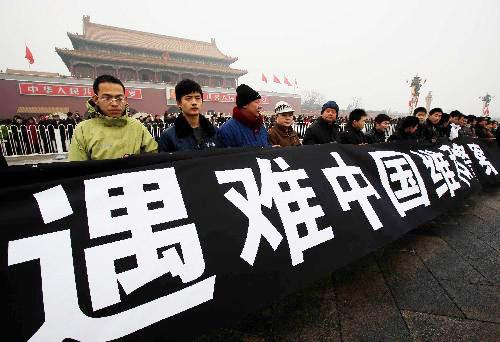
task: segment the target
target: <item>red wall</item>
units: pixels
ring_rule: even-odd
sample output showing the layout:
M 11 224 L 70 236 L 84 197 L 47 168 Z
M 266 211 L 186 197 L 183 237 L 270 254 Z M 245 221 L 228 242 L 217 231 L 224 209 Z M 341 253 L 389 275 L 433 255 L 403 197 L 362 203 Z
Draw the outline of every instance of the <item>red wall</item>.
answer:
M 18 80 L 0 80 L 0 92 L 1 96 L 0 105 L 0 119 L 10 118 L 17 113 L 17 107 L 24 106 L 35 107 L 35 106 L 58 107 L 69 107 L 70 111 L 75 112 L 77 109 L 82 115 L 86 110 L 85 103 L 87 99 L 82 97 L 51 96 L 19 95 Z M 130 106 L 140 112 L 155 113 L 162 113 L 167 109 L 165 91 L 161 89 L 142 89 L 143 100 L 129 100 Z
M 77 109 L 82 115 L 86 110 L 85 103 L 87 99 L 82 97 L 19 95 L 18 80 L 4 80 L 0 79 L 0 119 L 10 118 L 17 113 L 17 107 L 24 106 L 33 107 L 37 106 L 54 107 L 69 107 L 70 111 L 75 112 Z M 152 114 L 163 114 L 169 107 L 166 102 L 166 96 L 165 89 L 142 88 L 143 100 L 129 100 L 130 107 L 140 112 L 144 112 Z M 300 112 L 300 98 L 271 96 L 262 94 L 268 97 L 269 104 L 263 105 L 263 110 L 273 113 L 276 102 L 283 100 L 286 101 L 295 108 L 297 113 Z M 205 102 L 203 107 L 203 111 L 213 110 L 217 112 L 231 113 L 235 103 Z

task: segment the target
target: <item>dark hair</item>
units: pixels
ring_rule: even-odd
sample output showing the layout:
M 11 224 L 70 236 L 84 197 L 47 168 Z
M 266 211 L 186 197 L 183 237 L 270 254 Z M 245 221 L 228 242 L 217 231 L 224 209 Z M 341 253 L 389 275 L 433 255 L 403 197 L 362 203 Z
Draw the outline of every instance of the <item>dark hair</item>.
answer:
M 461 112 L 457 110 L 454 110 L 450 112 L 449 116 L 452 117 L 459 117 L 463 114 Z
M 419 125 L 419 119 L 414 116 L 407 116 L 402 120 L 400 128 L 401 130 L 405 130 L 407 128 L 411 128 Z
M 200 85 L 196 82 L 190 79 L 184 79 L 177 83 L 175 87 L 176 102 L 180 102 L 183 96 L 188 95 L 192 93 L 200 93 L 203 99 L 203 93 Z
M 429 115 L 433 115 L 434 113 L 441 112 L 443 114 L 444 114 L 442 109 L 440 108 L 434 108 L 429 111 Z
M 416 116 L 417 113 L 422 112 L 426 113 L 427 115 L 427 111 L 425 107 L 418 107 L 416 108 L 415 108 L 413 112 L 413 116 Z
M 365 111 L 366 110 L 361 109 L 357 108 L 359 109 L 354 109 L 349 115 L 349 122 L 358 121 L 363 117 L 366 117 L 367 115 Z
M 102 75 L 100 76 L 99 76 L 94 80 L 93 87 L 94 94 L 98 95 L 99 85 L 102 83 L 112 83 L 121 85 L 122 88 L 125 94 L 125 88 L 122 82 L 117 78 L 111 75 Z
M 448 122 L 450 117 L 450 115 L 446 113 L 443 113 L 440 120 L 439 124 L 443 124 Z
M 375 124 L 379 124 L 385 121 L 389 121 L 391 120 L 389 116 L 385 114 L 380 114 L 376 116 L 374 120 Z
M 475 120 L 477 120 L 477 117 L 474 115 L 468 115 L 467 118 L 467 122 L 470 123 L 471 123 Z
M 488 121 L 488 118 L 486 117 L 479 117 L 477 120 L 477 126 L 480 122 L 484 121 Z

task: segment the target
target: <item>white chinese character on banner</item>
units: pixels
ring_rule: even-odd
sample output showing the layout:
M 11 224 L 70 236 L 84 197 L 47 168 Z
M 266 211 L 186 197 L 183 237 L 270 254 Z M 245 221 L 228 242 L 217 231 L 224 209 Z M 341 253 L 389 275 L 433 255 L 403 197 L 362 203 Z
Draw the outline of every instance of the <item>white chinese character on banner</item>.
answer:
M 45 94 L 49 94 L 50 95 L 53 91 L 53 90 L 52 86 L 46 85 L 44 85 L 43 88 L 43 90 Z
M 136 95 L 136 91 L 134 89 L 130 89 L 129 88 L 127 97 L 132 98 L 134 98 Z
M 70 95 L 74 95 L 78 96 L 79 94 L 79 88 L 75 87 L 70 87 L 69 89 L 69 93 Z
M 468 144 L 469 149 L 472 151 L 475 157 L 478 161 L 480 165 L 484 168 L 486 175 L 490 175 L 493 174 L 497 176 L 498 172 L 492 164 L 486 158 L 483 151 L 479 145 L 475 144 Z
M 122 236 L 123 240 L 85 249 L 92 308 L 99 309 L 119 300 L 117 280 L 126 292 L 160 274 L 168 273 L 178 274 L 184 282 L 198 278 L 204 270 L 204 262 L 196 230 L 193 223 L 155 232 L 158 223 L 187 217 L 174 170 L 170 168 L 129 173 L 86 181 L 87 216 L 92 220 L 91 237 L 104 236 L 126 231 L 132 232 L 131 237 Z M 194 282 L 182 289 L 110 316 L 90 317 L 81 311 L 77 291 L 70 229 L 9 241 L 8 250 L 9 266 L 39 259 L 42 283 L 44 322 L 29 341 L 61 341 L 67 339 L 83 341 L 108 341 L 123 337 L 213 299 L 215 284 L 215 276 Z M 73 213 L 69 200 L 61 185 L 34 194 L 44 223 L 54 223 Z M 136 270 L 115 274 L 114 259 L 135 255 L 137 262 Z M 173 248 L 165 248 L 174 244 L 180 245 L 184 263 Z M 100 288 L 95 284 L 97 279 Z
M 370 196 L 374 196 L 378 199 L 382 198 L 373 187 L 359 167 L 355 166 L 347 166 L 337 151 L 330 154 L 335 160 L 338 166 L 325 169 L 322 170 L 331 185 L 343 211 L 347 211 L 351 209 L 349 202 L 358 202 L 373 229 L 376 230 L 383 226 L 380 220 L 368 199 Z M 350 188 L 349 190 L 345 191 L 339 183 L 339 178 L 345 178 Z M 354 175 L 359 175 L 363 180 L 365 184 L 361 184 L 355 179 Z
M 85 87 L 83 88 L 83 92 L 82 96 L 92 96 L 93 94 L 92 87 Z
M 470 181 L 474 178 L 474 174 L 471 165 L 472 162 L 466 152 L 463 146 L 456 144 L 452 144 L 452 147 L 446 145 L 442 145 L 439 149 L 448 153 L 449 158 L 450 158 L 456 167 L 458 179 L 470 186 Z
M 450 168 L 450 164 L 442 153 L 425 150 L 420 150 L 416 151 L 410 151 L 421 158 L 425 166 L 429 169 L 431 178 L 436 186 L 437 184 L 436 193 L 440 199 L 449 190 L 451 198 L 455 196 L 455 191 L 461 187 L 459 182 L 455 179 L 456 175 Z
M 416 165 L 409 155 L 400 152 L 392 151 L 375 151 L 369 153 L 375 161 L 382 184 L 391 201 L 401 217 L 406 217 L 406 212 L 419 206 L 429 206 L 430 202 L 425 185 Z
M 37 93 L 39 89 L 38 90 L 38 86 L 33 85 L 35 84 L 30 84 L 32 85 L 28 86 L 28 91 L 33 94 L 33 93 Z
M 201 276 L 205 267 L 203 256 L 195 225 L 191 224 L 179 225 L 172 228 L 162 229 L 161 224 L 188 218 L 179 185 L 173 167 L 168 169 L 150 170 L 94 179 L 85 181 L 85 191 L 90 238 L 92 239 L 131 231 L 131 238 L 121 240 L 111 243 L 86 249 L 85 252 L 92 303 L 94 310 L 101 309 L 120 302 L 118 282 L 127 294 L 163 275 L 170 272 L 172 276 L 179 276 L 184 283 L 192 281 Z M 115 261 L 130 256 L 135 256 L 137 267 L 119 274 L 115 274 Z M 172 245 L 179 244 L 182 252 L 182 259 Z
M 273 199 L 278 211 L 284 228 L 288 243 L 292 262 L 294 266 L 303 262 L 303 255 L 304 251 L 327 241 L 334 237 L 331 226 L 319 231 L 316 219 L 324 215 L 322 208 L 318 205 L 310 207 L 307 200 L 316 197 L 311 187 L 301 187 L 297 181 L 308 178 L 304 169 L 284 171 L 290 167 L 281 157 L 273 160 L 282 171 L 272 171 L 271 160 L 257 158 L 261 179 L 261 190 L 260 195 L 253 171 L 249 168 L 215 172 L 219 184 L 242 182 L 246 193 L 246 199 L 232 187 L 224 196 L 248 217 L 249 221 L 248 231 L 244 247 L 240 257 L 253 266 L 262 235 L 275 251 L 282 240 L 282 236 L 263 214 L 261 206 L 272 208 Z M 305 228 L 308 233 L 300 238 L 298 230 L 299 225 Z M 281 185 L 287 189 L 282 189 Z
M 65 91 L 64 86 L 59 86 L 55 89 L 57 89 L 57 94 L 60 95 L 67 95 Z

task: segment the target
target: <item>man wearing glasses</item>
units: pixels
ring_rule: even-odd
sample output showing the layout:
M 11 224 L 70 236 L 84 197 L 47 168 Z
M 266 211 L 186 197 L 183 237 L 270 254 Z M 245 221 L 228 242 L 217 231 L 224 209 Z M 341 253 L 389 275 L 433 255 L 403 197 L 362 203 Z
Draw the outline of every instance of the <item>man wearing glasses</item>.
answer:
M 89 112 L 93 112 L 90 119 L 83 121 L 76 126 L 72 139 L 69 151 L 69 161 L 114 159 L 142 153 L 157 152 L 158 146 L 154 139 L 145 127 L 138 120 L 131 118 L 127 115 L 127 100 L 125 96 L 125 87 L 120 80 L 110 75 L 101 75 L 95 79 L 93 86 L 94 95 L 89 102 Z

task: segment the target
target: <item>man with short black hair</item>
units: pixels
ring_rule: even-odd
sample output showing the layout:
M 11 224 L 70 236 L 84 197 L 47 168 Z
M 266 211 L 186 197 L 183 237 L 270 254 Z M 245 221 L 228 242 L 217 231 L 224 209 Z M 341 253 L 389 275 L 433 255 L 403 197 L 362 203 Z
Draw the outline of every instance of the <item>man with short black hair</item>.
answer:
M 466 118 L 466 120 L 465 124 L 462 128 L 462 131 L 464 135 L 472 138 L 476 138 L 475 128 L 476 120 L 476 116 L 472 115 L 468 115 Z
M 434 108 L 431 109 L 423 127 L 422 136 L 422 140 L 427 142 L 436 143 L 440 136 L 439 124 L 442 118 L 443 112 L 441 108 Z
M 417 117 L 420 123 L 420 124 L 424 124 L 427 117 L 427 109 L 424 107 L 417 107 L 413 112 L 413 116 Z
M 419 124 L 417 130 L 415 134 L 420 141 L 424 140 L 424 130 L 425 124 L 427 117 L 427 109 L 424 107 L 416 107 L 413 113 L 413 116 L 417 117 L 419 121 Z
M 88 102 L 88 108 L 91 115 L 91 119 L 80 122 L 76 127 L 72 138 L 68 157 L 70 161 L 113 159 L 141 153 L 157 152 L 157 144 L 146 128 L 137 120 L 127 116 L 127 100 L 125 96 L 125 87 L 120 80 L 110 75 L 102 75 L 96 78 L 93 85 L 94 95 Z
M 311 144 L 317 144 L 336 143 L 339 131 L 339 127 L 336 123 L 337 116 L 339 111 L 339 107 L 335 101 L 329 101 L 322 105 L 321 113 L 321 117 L 317 119 L 308 127 L 306 131 L 302 142 L 304 145 Z
M 201 114 L 201 110 L 203 103 L 203 93 L 200 85 L 194 81 L 189 79 L 184 79 L 178 83 L 175 87 L 176 102 L 182 112 L 175 120 L 173 124 L 161 134 L 159 145 L 160 152 L 168 152 L 198 150 L 203 150 L 219 146 L 217 135 L 217 130 L 210 122 L 210 121 Z
M 402 120 L 400 125 L 399 125 L 398 129 L 394 134 L 389 137 L 388 142 L 397 141 L 413 141 L 417 142 L 418 138 L 416 134 L 419 124 L 419 119 L 415 116 L 407 116 Z
M 476 133 L 478 138 L 489 139 L 495 138 L 495 137 L 492 132 L 488 129 L 489 119 L 488 117 L 481 117 L 477 119 L 476 129 Z
M 386 142 L 386 132 L 390 125 L 390 117 L 385 114 L 380 114 L 375 117 L 374 122 L 374 127 L 366 135 L 367 140 L 369 144 L 378 143 L 382 143 Z
M 457 110 L 453 110 L 455 111 L 450 112 L 449 123 L 448 129 L 446 131 L 448 137 L 450 141 L 451 141 L 458 138 L 459 137 L 463 136 L 463 133 L 461 132 L 460 119 L 463 115 L 462 113 Z
M 344 131 L 340 133 L 339 138 L 339 143 L 344 144 L 351 144 L 358 145 L 367 144 L 368 140 L 362 131 L 364 127 L 367 116 L 365 110 L 361 109 L 354 109 L 349 115 L 349 120 L 345 127 Z

